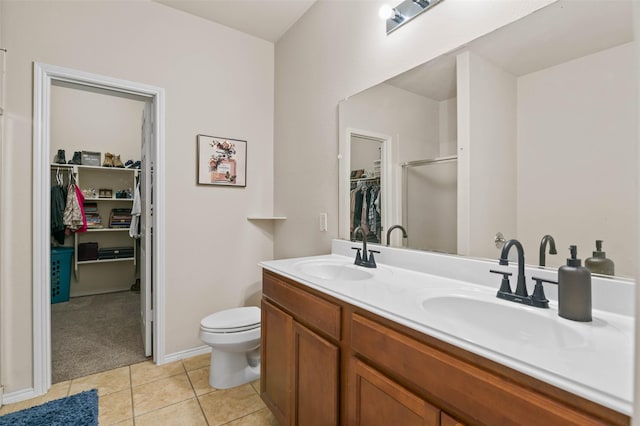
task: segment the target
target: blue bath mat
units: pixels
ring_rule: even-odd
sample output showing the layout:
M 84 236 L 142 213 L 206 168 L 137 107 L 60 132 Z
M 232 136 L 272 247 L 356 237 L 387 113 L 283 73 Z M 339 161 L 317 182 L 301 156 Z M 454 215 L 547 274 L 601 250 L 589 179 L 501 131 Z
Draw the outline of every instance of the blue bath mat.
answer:
M 0 417 L 0 426 L 98 426 L 98 400 L 97 389 L 91 390 L 56 400 L 37 406 L 12 413 Z

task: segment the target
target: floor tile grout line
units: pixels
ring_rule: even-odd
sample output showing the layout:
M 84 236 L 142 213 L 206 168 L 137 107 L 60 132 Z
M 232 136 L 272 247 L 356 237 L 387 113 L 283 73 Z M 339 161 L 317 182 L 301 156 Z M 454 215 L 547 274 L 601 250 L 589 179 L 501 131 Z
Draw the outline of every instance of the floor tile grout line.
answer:
M 133 425 L 135 426 L 136 421 L 135 420 L 134 397 L 133 399 L 133 384 L 131 366 L 129 366 L 129 389 L 131 404 L 131 417 Z
M 160 377 L 145 383 L 138 384 L 134 386 L 132 381 L 131 383 L 131 387 L 134 388 L 138 388 L 138 387 L 152 383 L 158 382 L 158 381 L 177 376 L 182 374 L 186 374 L 186 372 L 181 372 L 179 373 L 178 373 L 167 376 Z
M 207 426 L 210 426 L 208 419 L 205 413 L 200 400 L 200 397 L 197 393 L 194 386 L 190 376 L 187 371 L 187 377 L 191 385 L 195 395 L 196 401 L 197 402 L 204 419 Z M 183 364 L 184 366 L 184 362 L 183 360 Z
M 263 407 L 261 408 L 256 410 L 245 414 L 220 425 L 221 426 L 227 425 L 231 423 L 239 420 L 254 414 L 262 410 L 267 409 L 269 409 L 267 407 Z
M 71 388 L 72 380 L 69 380 L 68 383 L 66 392 L 65 396 L 67 397 L 71 395 L 69 395 Z
M 153 413 L 157 411 L 161 410 L 183 403 L 192 399 L 196 399 L 197 400 L 198 398 L 194 396 L 193 398 L 188 398 L 180 401 L 174 402 L 170 404 L 145 412 L 133 417 L 134 419 L 140 417 Z M 206 421 L 206 417 L 205 415 L 205 419 Z

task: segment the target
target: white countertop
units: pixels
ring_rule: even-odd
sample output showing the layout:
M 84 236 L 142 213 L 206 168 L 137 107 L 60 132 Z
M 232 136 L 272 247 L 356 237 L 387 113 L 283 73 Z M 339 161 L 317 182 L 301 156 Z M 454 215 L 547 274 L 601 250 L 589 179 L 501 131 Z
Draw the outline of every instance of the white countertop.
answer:
M 535 308 L 495 298 L 501 277 L 490 273 L 487 269 L 506 269 L 491 262 L 460 257 L 400 250 L 374 246 L 383 252 L 376 256 L 378 268 L 372 269 L 353 266 L 353 256 L 345 256 L 353 243 L 336 241 L 331 255 L 267 261 L 259 263 L 264 268 L 295 280 L 310 287 L 403 325 L 492 360 L 627 415 L 633 414 L 633 388 L 634 319 L 629 313 L 628 300 L 621 301 L 619 310 L 595 309 L 601 305 L 607 307 L 617 305 L 609 300 L 599 300 L 599 294 L 626 295 L 633 286 L 632 282 L 593 279 L 593 322 L 575 322 L 558 317 L 555 288 L 545 289 L 550 303 L 550 309 Z M 303 264 L 320 263 L 342 265 L 359 273 L 363 270 L 371 274 L 370 278 L 358 280 L 346 279 L 324 279 L 303 272 Z M 450 274 L 425 272 L 430 262 L 441 265 L 451 261 L 454 271 Z M 402 267 L 386 264 L 385 259 L 394 264 L 396 256 L 415 257 L 420 265 L 412 270 L 410 262 Z M 513 309 L 527 310 L 525 331 L 508 316 Z M 434 297 L 444 298 L 437 301 L 463 303 L 455 305 L 438 305 L 436 310 L 423 308 L 423 302 Z M 533 270 L 533 276 L 552 278 L 552 271 Z M 472 281 L 458 278 L 465 273 L 478 278 Z M 492 315 L 482 315 L 478 308 L 492 310 Z M 530 287 L 532 272 L 527 268 L 526 276 Z M 470 310 L 464 303 L 473 300 Z M 511 281 L 515 288 L 515 273 Z

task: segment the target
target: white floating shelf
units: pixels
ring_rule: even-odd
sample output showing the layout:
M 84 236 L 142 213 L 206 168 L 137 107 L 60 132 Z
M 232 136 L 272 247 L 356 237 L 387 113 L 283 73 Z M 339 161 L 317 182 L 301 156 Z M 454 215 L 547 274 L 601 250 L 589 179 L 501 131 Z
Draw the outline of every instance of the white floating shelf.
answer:
M 248 215 L 247 220 L 284 220 L 287 218 L 283 216 L 249 216 Z

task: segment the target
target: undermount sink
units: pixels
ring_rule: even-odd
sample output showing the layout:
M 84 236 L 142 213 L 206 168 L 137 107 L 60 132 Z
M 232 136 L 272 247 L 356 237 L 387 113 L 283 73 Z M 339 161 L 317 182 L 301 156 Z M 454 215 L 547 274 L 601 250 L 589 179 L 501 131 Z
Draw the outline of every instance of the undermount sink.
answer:
M 538 309 L 515 304 L 511 306 L 500 300 L 485 300 L 462 295 L 429 297 L 421 302 L 421 307 L 429 316 L 429 322 L 442 331 L 453 334 L 470 341 L 482 341 L 486 339 L 497 339 L 519 345 L 523 344 L 539 348 L 556 347 L 577 347 L 585 345 L 585 339 L 581 333 L 568 325 L 564 320 L 545 309 L 534 311 Z
M 373 277 L 372 273 L 362 267 L 342 262 L 335 262 L 324 260 L 320 261 L 310 261 L 298 263 L 295 267 L 300 273 L 320 279 L 327 280 L 337 280 L 356 281 L 369 279 Z

